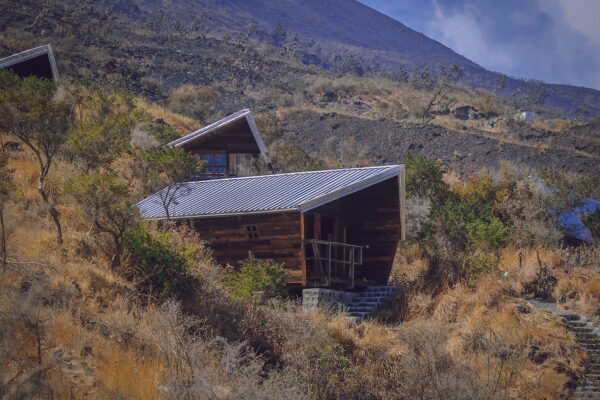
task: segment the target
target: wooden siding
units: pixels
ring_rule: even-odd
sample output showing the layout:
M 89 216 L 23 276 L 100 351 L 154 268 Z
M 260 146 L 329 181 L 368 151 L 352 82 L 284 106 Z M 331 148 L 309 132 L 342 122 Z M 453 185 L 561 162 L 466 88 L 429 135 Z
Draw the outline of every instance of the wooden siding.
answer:
M 249 153 L 257 155 L 260 154 L 260 150 L 252 133 L 245 120 L 245 118 L 231 123 L 224 127 L 216 130 L 194 140 L 182 146 L 191 153 L 201 153 L 204 151 L 223 151 L 229 153 Z
M 356 268 L 356 282 L 363 280 L 380 284 L 386 284 L 389 278 L 394 258 L 401 236 L 401 223 L 399 183 L 399 179 L 394 177 L 362 191 L 353 194 L 342 199 L 342 204 L 348 223 L 348 234 L 347 239 L 348 243 L 363 246 L 363 265 Z
M 401 233 L 400 180 L 397 176 L 385 181 L 344 197 L 302 214 L 295 212 L 202 218 L 193 221 L 194 227 L 213 250 L 215 258 L 219 264 L 236 266 L 252 252 L 257 258 L 270 259 L 284 264 L 288 272 L 288 284 L 304 286 L 312 278 L 308 277 L 303 240 L 311 238 L 326 239 L 320 237 L 323 218 L 334 218 L 333 233 L 333 240 L 363 247 L 363 265 L 356 268 L 356 282 L 358 286 L 372 284 L 384 284 L 388 281 Z M 249 238 L 246 226 L 257 226 L 258 238 Z
M 354 245 L 363 246 L 363 265 L 356 268 L 356 281 L 358 286 L 362 282 L 370 284 L 384 284 L 388 281 L 398 244 L 401 237 L 401 214 L 399 184 L 399 177 L 395 177 L 310 211 L 306 215 L 312 214 L 315 221 L 319 221 L 324 216 L 334 217 L 336 221 L 335 236 L 334 240 Z M 315 226 L 315 234 L 311 237 L 318 237 L 317 232 L 319 228 Z
M 272 260 L 284 264 L 288 272 L 288 285 L 302 285 L 304 281 L 301 229 L 301 218 L 298 212 L 282 213 L 249 215 L 241 216 L 204 218 L 193 220 L 193 226 L 203 239 L 207 240 L 209 246 L 213 251 L 214 256 L 219 264 L 238 266 L 240 261 L 248 257 L 250 251 L 258 258 Z M 249 238 L 246 226 L 256 226 L 259 238 Z

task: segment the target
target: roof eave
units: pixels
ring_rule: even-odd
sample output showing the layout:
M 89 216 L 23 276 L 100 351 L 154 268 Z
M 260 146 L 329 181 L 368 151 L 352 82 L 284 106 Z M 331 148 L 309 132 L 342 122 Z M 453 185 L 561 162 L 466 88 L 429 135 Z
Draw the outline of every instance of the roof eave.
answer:
M 174 147 L 179 147 L 190 142 L 211 132 L 225 125 L 243 118 L 250 113 L 250 109 L 244 109 L 206 126 L 189 134 L 168 143 L 167 146 Z
M 51 45 L 50 44 L 46 44 L 11 55 L 0 60 L 0 68 L 6 68 L 32 59 L 46 54 L 48 57 L 53 77 L 53 80 L 57 82 L 59 78 L 58 70 Z
M 254 119 L 250 111 L 245 116 L 247 122 L 249 126 L 255 140 L 259 148 L 261 155 L 266 163 L 270 163 L 271 162 L 268 156 L 266 145 L 265 145 L 259 132 Z
M 349 195 L 399 175 L 404 168 L 404 165 L 394 165 L 379 174 L 372 176 L 361 181 L 327 194 L 311 200 L 304 202 L 297 207 L 302 212 L 306 212 L 328 203 Z

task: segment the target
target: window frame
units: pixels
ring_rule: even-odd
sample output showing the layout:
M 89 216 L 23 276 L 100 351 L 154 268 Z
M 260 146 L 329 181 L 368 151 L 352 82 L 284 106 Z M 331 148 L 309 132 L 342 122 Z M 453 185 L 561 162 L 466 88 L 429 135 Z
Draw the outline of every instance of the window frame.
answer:
M 244 230 L 245 234 L 248 239 L 260 239 L 260 233 L 257 225 L 245 225 Z
M 207 151 L 206 150 L 199 152 L 195 153 L 194 156 L 199 160 L 203 161 L 205 169 L 201 176 L 204 179 L 215 179 L 226 178 L 230 175 L 228 174 L 229 164 L 229 157 L 227 151 Z M 223 163 L 217 163 L 217 156 L 223 156 Z M 221 168 L 223 172 L 218 172 L 216 168 Z M 206 159 L 203 157 L 210 157 L 212 161 Z

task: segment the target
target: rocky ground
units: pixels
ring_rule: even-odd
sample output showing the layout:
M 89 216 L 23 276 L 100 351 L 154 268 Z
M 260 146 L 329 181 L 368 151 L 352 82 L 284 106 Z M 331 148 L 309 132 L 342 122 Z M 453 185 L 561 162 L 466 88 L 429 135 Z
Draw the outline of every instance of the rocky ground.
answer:
M 359 146 L 355 148 L 357 154 L 366 154 L 371 161 L 378 164 L 398 162 L 406 155 L 421 155 L 441 160 L 448 169 L 466 173 L 477 171 L 483 167 L 496 168 L 503 161 L 534 168 L 555 167 L 575 172 L 600 173 L 600 146 L 597 133 L 577 134 L 559 133 L 528 128 L 521 128 L 507 134 L 496 134 L 467 128 L 457 131 L 434 125 L 422 127 L 413 124 L 388 120 L 371 120 L 333 113 L 323 114 L 306 111 L 286 113 L 280 125 L 281 135 L 285 141 L 301 145 L 314 154 L 320 154 L 324 151 L 341 146 L 344 141 L 354 139 Z

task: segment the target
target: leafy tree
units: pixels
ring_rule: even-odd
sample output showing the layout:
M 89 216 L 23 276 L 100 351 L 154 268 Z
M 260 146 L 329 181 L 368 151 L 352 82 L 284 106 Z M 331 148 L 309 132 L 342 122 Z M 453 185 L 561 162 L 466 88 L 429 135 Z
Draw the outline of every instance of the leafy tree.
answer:
M 67 193 L 71 194 L 81 206 L 97 232 L 107 234 L 113 239 L 113 249 L 111 257 L 111 267 L 114 268 L 120 265 L 123 246 L 123 235 L 134 223 L 138 215 L 137 209 L 132 206 L 132 196 L 127 181 L 112 174 L 93 173 L 77 177 L 69 181 L 66 188 Z
M 85 172 L 110 164 L 118 156 L 129 149 L 132 129 L 136 120 L 134 113 L 134 106 L 132 97 L 123 93 L 111 94 L 99 91 L 87 98 L 81 98 L 78 104 L 80 114 L 87 114 L 86 118 L 74 127 L 69 133 L 67 141 L 69 152 L 83 162 Z
M 416 89 L 431 92 L 431 94 L 420 116 L 422 128 L 430 124 L 436 116 L 438 111 L 443 111 L 448 110 L 456 103 L 456 99 L 450 95 L 452 86 L 462 78 L 464 72 L 456 65 L 454 64 L 448 68 L 443 67 L 437 75 L 432 74 L 428 67 L 416 69 L 412 79 L 412 84 Z
M 7 253 L 6 233 L 4 217 L 4 208 L 8 200 L 13 189 L 12 172 L 8 167 L 8 157 L 4 150 L 0 150 L 0 244 L 2 251 L 2 263 L 3 267 L 6 265 Z
M 158 194 L 165 212 L 167 219 L 170 219 L 170 213 L 169 208 L 177 195 L 179 193 L 189 190 L 189 182 L 193 175 L 202 171 L 203 165 L 198 159 L 181 148 L 162 147 L 147 150 L 143 156 L 147 164 L 149 175 L 149 186 L 155 190 L 162 188 Z
M 62 230 L 59 213 L 50 199 L 45 187 L 45 181 L 50 171 L 53 162 L 63 146 L 67 133 L 73 125 L 74 115 L 72 102 L 60 98 L 55 83 L 49 80 L 32 77 L 23 79 L 5 71 L 0 71 L 0 125 L 0 130 L 16 136 L 32 151 L 39 164 L 38 191 L 56 226 L 58 243 L 62 245 Z
M 88 171 L 94 169 L 110 164 L 114 159 L 128 149 L 132 124 L 132 119 L 125 117 L 120 117 L 103 121 L 92 121 L 80 124 L 69 133 L 68 140 L 69 150 L 79 159 L 83 162 L 84 171 Z
M 512 94 L 513 100 L 516 107 L 527 110 L 538 111 L 543 106 L 548 95 L 545 83 L 541 81 L 533 80 L 534 81 L 527 82 L 523 81 L 521 87 Z

